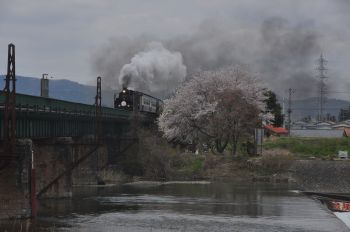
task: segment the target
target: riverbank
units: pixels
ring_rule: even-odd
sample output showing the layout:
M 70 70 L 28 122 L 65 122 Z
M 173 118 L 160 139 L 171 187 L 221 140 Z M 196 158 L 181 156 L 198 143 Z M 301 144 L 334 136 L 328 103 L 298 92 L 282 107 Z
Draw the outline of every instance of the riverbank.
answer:
M 350 138 L 306 138 L 284 137 L 272 137 L 265 141 L 264 142 L 264 151 L 267 152 L 278 151 L 278 150 L 290 153 L 295 157 L 296 162 L 293 162 L 288 171 L 293 180 L 297 183 L 300 189 L 305 191 L 327 193 L 350 193 L 350 181 L 347 174 L 350 172 L 350 160 L 342 160 L 337 158 L 338 151 L 346 151 L 350 154 Z
M 165 154 L 159 159 L 143 157 L 148 161 L 139 165 L 145 170 L 142 175 L 132 175 L 124 174 L 120 172 L 116 172 L 117 177 L 109 179 L 123 180 L 121 182 L 156 181 L 198 181 L 202 180 L 211 181 L 236 181 L 259 182 L 273 182 L 275 183 L 292 181 L 289 174 L 289 167 L 293 164 L 294 160 L 293 156 L 287 153 L 275 151 L 262 157 L 237 156 L 234 160 L 229 154 L 215 154 L 208 152 L 200 154 L 188 153 L 179 153 L 181 154 L 169 153 Z
M 123 182 L 156 181 L 161 181 L 159 183 L 166 183 L 170 181 L 231 181 L 253 183 L 253 182 L 272 183 L 296 183 L 299 190 L 315 192 L 350 193 L 350 180 L 347 175 L 350 171 L 350 161 L 345 161 L 339 160 L 335 161 L 329 160 L 304 160 L 298 159 L 295 155 L 283 150 L 274 149 L 269 151 L 265 150 L 263 156 L 249 158 L 241 157 L 233 160 L 230 156 L 212 154 L 208 153 L 197 155 L 190 153 L 183 154 L 176 158 L 182 160 L 181 162 L 175 162 L 169 160 L 170 165 L 168 165 L 165 171 L 163 169 L 163 179 L 153 175 L 135 176 L 130 176 Z M 149 167 L 156 168 L 150 164 Z M 159 173 L 155 169 L 154 173 Z
M 349 177 L 350 169 L 350 161 L 336 160 L 338 161 L 316 160 L 298 160 L 293 166 L 291 171 L 294 178 L 298 184 L 299 188 L 305 191 L 313 192 L 328 193 L 337 193 L 350 194 L 350 181 Z
M 335 157 L 336 151 L 340 149 L 345 150 L 350 146 L 350 140 L 346 138 L 336 139 L 314 139 L 292 138 L 270 138 L 264 142 L 263 156 L 250 156 L 244 153 L 244 149 L 238 149 L 238 154 L 233 158 L 228 150 L 221 154 L 215 154 L 209 151 L 205 152 L 203 151 L 198 154 L 189 152 L 179 146 L 172 145 L 158 135 L 144 131 L 139 133 L 139 143 L 137 149 L 132 154 L 126 155 L 118 161 L 122 168 L 117 171 L 108 172 L 106 183 L 113 183 L 113 179 L 119 183 L 143 181 L 192 181 L 205 180 L 210 181 L 225 180 L 255 182 L 269 182 L 276 183 L 295 182 L 299 183 L 300 189 L 310 191 L 321 191 L 323 186 L 332 186 L 335 179 L 341 180 L 337 185 L 336 191 L 341 192 L 341 185 L 346 182 L 342 180 L 347 177 L 338 172 L 336 176 L 328 178 L 334 174 L 333 169 L 337 169 L 337 166 L 342 166 L 344 161 L 339 161 L 340 163 L 333 165 L 331 160 L 329 164 L 322 161 L 330 160 Z M 302 163 L 303 160 L 314 160 L 316 164 L 310 163 Z M 330 190 L 330 187 L 325 187 L 322 192 Z M 319 176 L 319 178 L 314 177 L 310 180 L 313 175 Z

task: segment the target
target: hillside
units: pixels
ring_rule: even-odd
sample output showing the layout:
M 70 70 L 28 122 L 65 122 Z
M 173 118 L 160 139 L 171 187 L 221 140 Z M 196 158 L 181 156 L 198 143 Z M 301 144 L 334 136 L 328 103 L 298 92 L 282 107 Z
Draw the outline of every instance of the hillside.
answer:
M 82 103 L 89 104 L 94 104 L 94 100 L 96 93 L 96 87 L 81 84 L 68 80 L 62 79 L 60 80 L 50 79 L 49 86 L 49 96 L 52 98 Z M 16 87 L 17 92 L 25 94 L 39 96 L 40 94 L 40 79 L 31 77 L 17 76 Z M 102 96 L 102 105 L 113 107 L 113 91 L 103 91 Z M 1 81 L 0 84 L 0 88 L 3 89 L 4 87 L 4 81 Z M 3 80 L 4 76 L 0 74 L 0 78 Z
M 309 115 L 314 118 L 316 118 L 319 112 L 319 106 L 318 99 L 316 98 L 307 98 L 309 99 L 297 100 L 293 101 L 292 104 L 292 108 L 293 112 L 292 116 L 292 120 L 297 120 L 308 116 Z M 341 108 L 347 108 L 350 106 L 350 102 L 345 100 L 335 99 L 327 99 L 327 100 L 324 107 L 325 111 L 325 114 L 329 113 L 330 115 L 334 115 L 338 119 L 339 112 Z M 287 104 L 286 107 L 287 109 Z
M 93 104 L 96 91 L 96 87 L 82 84 L 68 80 L 62 79 L 60 80 L 50 79 L 49 92 L 50 97 L 53 98 L 70 101 L 88 104 Z M 309 98 L 307 99 L 292 101 L 292 119 L 293 121 L 301 119 L 309 115 L 316 118 L 318 111 L 318 98 Z M 31 77 L 17 76 L 17 80 L 16 84 L 18 93 L 40 96 L 40 79 Z M 339 111 L 342 108 L 347 108 L 350 106 L 350 102 L 348 101 L 336 99 L 327 99 L 325 106 L 325 112 L 338 117 Z M 102 93 L 102 101 L 103 105 L 113 107 L 113 98 L 114 92 L 103 90 Z M 4 85 L 4 81 L 0 81 L 0 88 L 3 89 Z M 285 110 L 287 111 L 288 104 L 285 102 Z M 4 75 L 0 75 L 0 79 L 4 79 Z

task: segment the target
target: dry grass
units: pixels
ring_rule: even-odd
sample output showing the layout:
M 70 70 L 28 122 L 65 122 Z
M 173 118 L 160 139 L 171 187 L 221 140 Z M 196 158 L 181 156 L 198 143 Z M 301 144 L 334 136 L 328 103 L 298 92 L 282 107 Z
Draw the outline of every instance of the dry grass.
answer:
M 258 172 L 260 172 L 265 174 L 269 174 L 282 173 L 288 171 L 295 159 L 295 156 L 288 151 L 283 149 L 272 149 L 274 150 L 270 150 L 264 151 L 263 156 L 251 159 L 248 162 L 250 168 Z

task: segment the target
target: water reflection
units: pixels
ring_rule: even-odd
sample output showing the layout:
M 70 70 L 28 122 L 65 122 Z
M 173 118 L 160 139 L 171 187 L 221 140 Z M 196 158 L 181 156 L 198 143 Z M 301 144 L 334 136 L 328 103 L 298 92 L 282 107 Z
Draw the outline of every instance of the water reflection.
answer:
M 264 231 L 349 231 L 336 217 L 315 201 L 293 190 L 296 187 L 289 185 L 253 184 L 249 183 L 230 183 L 190 184 L 179 183 L 163 185 L 145 186 L 139 185 L 135 186 L 131 185 L 100 188 L 77 188 L 74 192 L 74 199 L 40 200 L 39 217 L 34 226 L 35 231 L 137 231 Z
M 278 187 L 258 185 L 238 185 L 218 183 L 208 184 L 209 185 L 183 184 L 166 185 L 144 188 L 140 187 L 126 186 L 102 189 L 98 188 L 95 192 L 91 192 L 91 189 L 85 188 L 89 193 L 85 192 L 84 189 L 77 189 L 79 196 L 70 200 L 44 200 L 40 202 L 40 216 L 49 215 L 65 215 L 74 212 L 81 214 L 93 214 L 114 211 L 137 210 L 141 209 L 146 210 L 171 210 L 179 213 L 190 212 L 194 212 L 204 214 L 216 214 L 245 215 L 256 217 L 260 215 L 281 215 L 281 205 L 275 203 L 277 197 L 283 198 L 288 198 L 293 201 L 295 197 L 299 198 L 298 194 L 288 193 L 288 186 L 278 186 Z M 94 195 L 92 197 L 87 195 Z

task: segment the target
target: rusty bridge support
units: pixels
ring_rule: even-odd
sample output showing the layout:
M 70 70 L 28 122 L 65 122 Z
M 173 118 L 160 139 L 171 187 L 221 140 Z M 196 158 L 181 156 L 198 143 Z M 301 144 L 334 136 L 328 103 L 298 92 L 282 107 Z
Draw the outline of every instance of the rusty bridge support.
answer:
M 8 55 L 7 74 L 5 80 L 5 86 L 3 92 L 5 96 L 4 109 L 3 131 L 4 135 L 3 146 L 3 154 L 1 158 L 2 166 L 8 165 L 11 161 L 15 160 L 16 148 L 16 111 L 15 107 L 16 103 L 16 91 L 15 60 L 15 46 L 12 44 L 8 44 Z
M 35 185 L 35 174 L 31 153 L 31 140 L 17 140 L 16 127 L 16 76 L 15 53 L 15 44 L 8 44 L 8 55 L 7 72 L 5 80 L 5 86 L 2 93 L 4 101 L 3 103 L 3 110 L 2 129 L 1 134 L 3 135 L 2 139 L 0 157 L 0 213 L 0 219 L 7 218 L 20 218 L 33 216 L 35 218 L 36 210 Z

